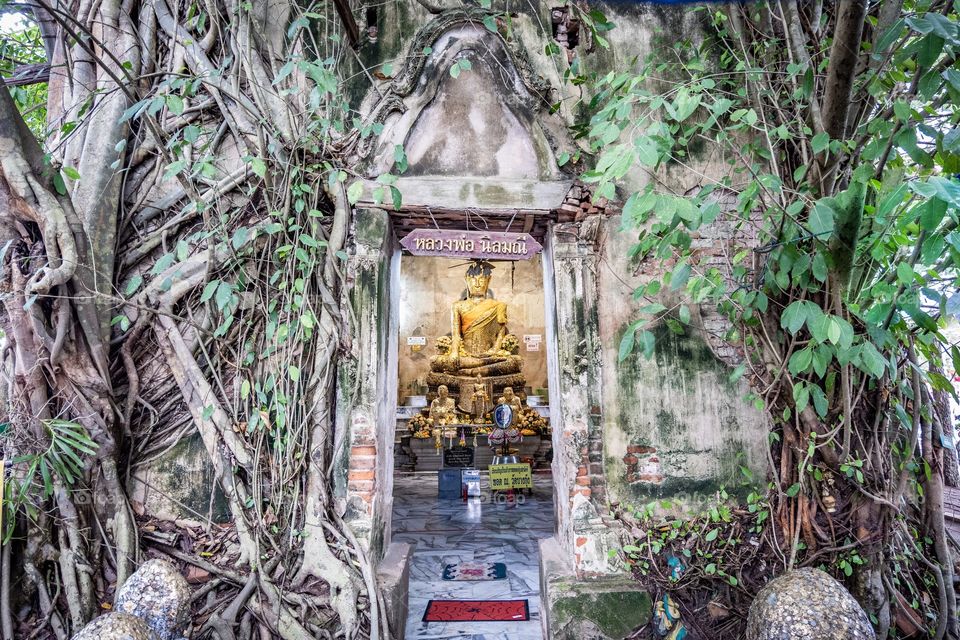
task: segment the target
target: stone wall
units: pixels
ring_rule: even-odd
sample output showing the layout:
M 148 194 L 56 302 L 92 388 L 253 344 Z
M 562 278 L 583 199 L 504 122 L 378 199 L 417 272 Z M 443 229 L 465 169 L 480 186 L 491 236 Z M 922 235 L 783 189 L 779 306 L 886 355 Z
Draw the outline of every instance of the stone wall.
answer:
M 401 259 L 399 287 L 399 357 L 398 396 L 402 403 L 405 396 L 415 394 L 418 384 L 429 371 L 429 359 L 436 354 L 436 339 L 451 333 L 451 305 L 464 295 L 465 260 L 405 256 Z M 520 354 L 523 358 L 523 371 L 530 389 L 547 388 L 547 356 L 545 342 L 541 342 L 539 351 L 528 351 L 522 342 L 524 335 L 534 334 L 544 336 L 544 301 L 542 256 L 536 256 L 532 261 L 496 262 L 489 291 L 496 299 L 506 303 L 508 308 L 508 329 L 521 340 Z M 406 343 L 410 336 L 426 337 L 428 345 L 416 351 Z

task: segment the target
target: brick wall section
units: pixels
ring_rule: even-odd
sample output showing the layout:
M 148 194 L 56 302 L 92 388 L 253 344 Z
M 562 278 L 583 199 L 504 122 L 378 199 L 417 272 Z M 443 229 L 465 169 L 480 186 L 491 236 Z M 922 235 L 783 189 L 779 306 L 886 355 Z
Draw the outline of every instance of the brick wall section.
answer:
M 730 291 L 741 284 L 733 280 L 733 258 L 742 250 L 750 251 L 746 258 L 738 264 L 747 270 L 746 278 L 751 278 L 762 267 L 761 256 L 752 250 L 758 246 L 759 228 L 753 220 L 743 220 L 736 210 L 736 195 L 719 190 L 710 196 L 720 205 L 721 212 L 715 221 L 690 233 L 693 257 L 690 264 L 703 273 L 715 267 L 726 279 Z M 732 326 L 725 316 L 718 312 L 713 304 L 704 304 L 699 311 L 699 318 L 705 339 L 717 358 L 729 365 L 736 366 L 744 361 L 744 352 L 741 344 L 728 342 L 726 338 Z M 671 259 L 663 261 L 649 258 L 639 264 L 634 274 L 660 277 L 674 266 L 675 261 Z
M 355 442 L 352 446 L 348 471 L 348 490 L 351 494 L 361 498 L 366 503 L 368 512 L 372 514 L 372 504 L 376 481 L 376 469 L 377 463 L 376 446 L 371 435 L 364 438 L 359 438 L 362 442 L 357 442 L 358 438 L 355 438 Z
M 586 464 L 586 470 L 590 483 L 594 504 L 604 507 L 606 506 L 606 477 L 603 464 L 603 430 L 602 411 L 599 406 L 593 406 L 591 410 L 588 437 L 588 446 Z
M 580 222 L 590 215 L 601 214 L 611 215 L 616 213 L 605 198 L 599 198 L 594 203 L 592 189 L 578 179 L 572 186 L 563 203 L 556 211 L 557 222 Z

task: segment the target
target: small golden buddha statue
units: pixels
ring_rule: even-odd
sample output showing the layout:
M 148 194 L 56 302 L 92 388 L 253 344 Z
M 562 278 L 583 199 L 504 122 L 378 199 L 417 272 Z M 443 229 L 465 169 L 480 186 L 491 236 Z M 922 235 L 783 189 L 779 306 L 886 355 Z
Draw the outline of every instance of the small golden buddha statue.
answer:
M 438 389 L 438 394 L 437 398 L 433 400 L 430 406 L 429 413 L 431 419 L 436 426 L 441 427 L 456 422 L 456 405 L 454 399 L 449 396 L 448 386 L 444 385 L 440 385 Z
M 503 395 L 497 400 L 497 404 L 506 404 L 512 407 L 513 412 L 513 416 L 511 424 L 514 424 L 520 416 L 522 405 L 520 397 L 516 395 L 511 387 L 505 387 L 503 391 Z
M 471 400 L 471 410 L 474 417 L 479 421 L 484 415 L 490 411 L 489 400 L 489 396 L 486 389 L 486 385 L 478 374 Z
M 433 372 L 473 377 L 480 376 L 484 377 L 520 373 L 522 362 L 521 357 L 504 348 L 504 341 L 507 336 L 507 305 L 487 296 L 493 267 L 489 262 L 477 261 L 468 268 L 465 278 L 469 297 L 454 303 L 452 310 L 452 329 L 449 349 L 442 348 L 440 354 L 431 359 L 431 368 Z

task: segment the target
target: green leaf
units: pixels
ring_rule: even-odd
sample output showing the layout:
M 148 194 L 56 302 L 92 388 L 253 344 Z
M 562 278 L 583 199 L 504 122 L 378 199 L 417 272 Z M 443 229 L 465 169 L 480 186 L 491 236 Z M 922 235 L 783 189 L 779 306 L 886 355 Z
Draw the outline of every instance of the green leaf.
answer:
M 179 96 L 174 94 L 168 94 L 165 98 L 165 102 L 168 109 L 175 115 L 181 115 L 184 111 L 185 106 L 183 99 Z
M 293 365 L 288 366 L 288 374 L 293 382 L 297 382 L 300 377 L 300 369 Z
M 483 23 L 486 28 L 490 31 L 494 33 L 498 33 L 498 30 L 496 22 L 495 17 L 491 15 L 488 15 L 483 18 Z
M 797 375 L 807 371 L 812 363 L 813 355 L 813 350 L 809 347 L 796 351 L 791 357 L 788 364 L 788 369 L 792 375 Z
M 348 187 L 347 192 L 348 202 L 352 205 L 358 202 L 363 193 L 364 187 L 362 180 L 356 180 Z
M 886 370 L 886 361 L 873 344 L 866 340 L 862 345 L 859 356 L 860 368 L 871 375 L 876 378 L 881 378 Z
M 718 537 L 719 533 L 719 529 L 711 529 L 704 537 L 705 541 L 710 542 L 714 540 Z
M 640 345 L 642 349 L 642 352 L 645 358 L 649 358 L 653 356 L 656 343 L 656 339 L 653 333 L 647 330 L 645 330 L 640 333 Z
M 231 239 L 231 245 L 235 251 L 240 249 L 248 240 L 250 236 L 250 231 L 247 227 L 241 226 L 235 230 Z
M 809 402 L 810 387 L 808 385 L 801 383 L 796 383 L 793 389 L 793 397 L 797 412 L 801 412 L 805 409 Z
M 623 362 L 632 352 L 635 344 L 636 334 L 636 323 L 632 323 L 625 332 L 620 342 L 618 352 L 618 362 Z
M 792 498 L 796 496 L 799 492 L 801 488 L 800 483 L 795 483 L 789 487 L 785 492 L 787 496 Z
M 831 343 L 836 344 L 840 342 L 842 331 L 841 325 L 838 318 L 831 316 L 827 327 L 827 338 Z
M 807 306 L 804 301 L 797 300 L 790 304 L 784 311 L 781 316 L 781 327 L 795 335 L 803 326 L 807 319 Z
M 151 273 L 155 275 L 160 274 L 173 264 L 175 257 L 173 253 L 165 253 L 155 263 Z
M 53 178 L 54 186 L 56 191 L 61 195 L 67 195 L 67 191 L 63 177 L 60 173 L 54 173 Z
M 264 178 L 266 173 L 266 165 L 264 161 L 260 158 L 252 157 L 249 162 L 251 169 L 255 174 L 261 178 Z
M 64 166 L 62 169 L 63 173 L 69 178 L 73 180 L 79 180 L 81 176 L 78 171 L 74 168 L 69 166 Z
M 677 290 L 683 288 L 689 279 L 691 274 L 691 266 L 685 262 L 675 268 L 672 273 L 669 286 L 673 290 Z
M 655 140 L 648 136 L 642 135 L 637 138 L 635 144 L 635 148 L 638 161 L 643 165 L 651 168 L 655 168 L 659 161 L 659 153 L 658 146 Z
M 818 154 L 828 148 L 830 141 L 829 135 L 825 132 L 821 132 L 813 137 L 810 142 L 814 154 Z
M 740 380 L 744 374 L 746 370 L 746 364 L 740 364 L 732 371 L 728 379 L 732 384 Z
M 822 241 L 828 240 L 835 228 L 835 213 L 832 207 L 825 200 L 821 200 L 816 202 L 810 212 L 808 225 L 811 233 Z
M 820 282 L 825 282 L 827 277 L 828 271 L 826 261 L 822 253 L 817 253 L 812 262 L 812 272 L 815 278 Z
M 220 280 L 212 280 L 206 284 L 202 292 L 200 299 L 200 303 L 205 303 L 211 299 L 216 291 L 220 283 Z
M 915 273 L 912 267 L 907 263 L 903 262 L 898 264 L 896 270 L 898 281 L 904 286 L 909 287 L 915 283 Z
M 222 311 L 226 308 L 230 301 L 233 293 L 233 288 L 231 284 L 223 281 L 220 281 L 215 292 L 214 301 L 218 309 Z
M 135 274 L 130 280 L 126 288 L 126 295 L 129 296 L 139 289 L 142 284 L 144 280 L 141 274 Z

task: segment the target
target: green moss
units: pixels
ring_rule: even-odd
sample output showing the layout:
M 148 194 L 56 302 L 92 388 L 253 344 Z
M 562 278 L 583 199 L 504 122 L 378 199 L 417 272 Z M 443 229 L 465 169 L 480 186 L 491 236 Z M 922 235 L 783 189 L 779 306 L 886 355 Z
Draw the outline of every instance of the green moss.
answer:
M 157 468 L 166 478 L 166 486 L 162 488 L 164 493 L 175 499 L 184 508 L 184 517 L 194 519 L 200 516 L 205 517 L 211 507 L 211 490 L 213 494 L 211 517 L 215 523 L 230 522 L 232 517 L 227 499 L 221 490 L 204 444 L 199 433 L 182 439 L 158 461 Z
M 355 225 L 355 240 L 357 244 L 361 244 L 373 248 L 378 248 L 383 246 L 386 235 L 388 223 L 387 216 L 384 211 L 377 209 L 361 209 L 357 211 Z
M 619 639 L 627 636 L 635 629 L 649 622 L 652 611 L 652 604 L 649 594 L 641 590 L 638 585 L 624 585 L 623 590 L 613 591 L 594 591 L 589 583 L 579 583 L 568 586 L 569 594 L 554 601 L 551 607 L 551 616 L 560 633 L 558 637 L 573 637 L 563 633 L 562 629 L 569 624 L 584 620 L 588 620 L 594 623 L 606 637 Z

